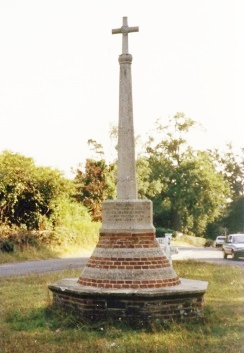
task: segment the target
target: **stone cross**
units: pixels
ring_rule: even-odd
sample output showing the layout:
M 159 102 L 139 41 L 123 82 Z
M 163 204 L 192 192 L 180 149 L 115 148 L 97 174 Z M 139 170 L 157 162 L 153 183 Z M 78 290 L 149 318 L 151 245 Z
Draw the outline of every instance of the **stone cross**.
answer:
M 137 199 L 136 169 L 135 166 L 135 155 L 134 136 L 133 115 L 132 90 L 131 70 L 132 55 L 128 53 L 128 33 L 133 32 L 139 32 L 139 27 L 128 27 L 127 21 L 127 17 L 123 17 L 123 26 L 119 29 L 112 30 L 112 34 L 123 33 L 122 48 L 122 53 L 119 57 L 120 71 L 119 96 L 119 115 L 118 138 L 118 162 L 117 185 L 117 199 L 124 200 L 133 199 Z
M 127 21 L 127 17 L 123 17 L 123 25 L 121 28 L 115 29 L 112 30 L 112 34 L 123 34 L 122 39 L 122 54 L 128 54 L 128 33 L 133 32 L 137 32 L 139 31 L 139 27 L 128 27 Z

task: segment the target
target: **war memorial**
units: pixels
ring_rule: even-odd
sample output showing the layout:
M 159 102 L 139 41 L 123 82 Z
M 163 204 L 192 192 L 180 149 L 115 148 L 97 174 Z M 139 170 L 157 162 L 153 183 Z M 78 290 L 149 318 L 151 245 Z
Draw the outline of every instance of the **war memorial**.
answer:
M 112 30 L 112 34 L 122 34 L 122 53 L 119 57 L 120 72 L 119 85 L 118 155 L 117 200 L 104 200 L 102 212 L 102 226 L 100 230 L 98 243 L 86 265 L 81 271 L 79 278 L 68 278 L 62 279 L 48 286 L 53 294 L 53 304 L 61 309 L 74 314 L 82 321 L 120 321 L 140 325 L 149 324 L 155 320 L 162 322 L 169 320 L 197 320 L 203 316 L 203 297 L 208 285 L 207 282 L 178 277 L 164 251 L 157 242 L 153 222 L 153 209 L 151 200 L 137 198 L 136 168 L 135 157 L 131 68 L 132 56 L 128 49 L 128 35 L 133 32 L 139 32 L 139 27 L 128 27 L 127 17 L 123 17 L 123 23 L 121 28 Z

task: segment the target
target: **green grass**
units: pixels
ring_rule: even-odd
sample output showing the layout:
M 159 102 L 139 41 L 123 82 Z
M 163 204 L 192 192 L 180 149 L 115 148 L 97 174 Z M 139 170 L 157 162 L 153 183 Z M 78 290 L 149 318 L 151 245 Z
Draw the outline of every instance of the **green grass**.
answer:
M 76 352 L 95 353 L 115 352 L 122 353 L 204 353 L 243 353 L 244 343 L 243 339 L 244 319 L 243 313 L 244 303 L 243 295 L 244 291 L 244 270 L 236 266 L 217 265 L 191 261 L 174 261 L 174 268 L 180 277 L 208 280 L 209 284 L 205 297 L 204 318 L 202 322 L 192 323 L 175 323 L 154 327 L 149 330 L 133 330 L 121 325 L 114 325 L 106 323 L 98 324 L 91 327 L 86 323 L 79 323 L 71 316 L 65 317 L 59 312 L 54 310 L 51 305 L 52 301 L 52 296 L 48 289 L 47 285 L 61 278 L 68 277 L 78 277 L 81 271 L 74 270 L 38 275 L 4 278 L 0 279 L 0 353 L 7 353 L 72 353 Z
M 207 240 L 206 238 L 198 237 L 187 235 L 181 235 L 183 236 L 178 236 L 175 238 L 173 238 L 173 240 L 175 243 L 176 244 L 178 243 L 180 245 L 182 244 L 186 245 L 190 245 L 198 247 L 202 247 L 205 246 Z
M 58 257 L 59 253 L 59 252 L 43 246 L 44 247 L 29 246 L 24 249 L 24 251 L 19 247 L 15 246 L 15 250 L 12 252 L 1 252 L 0 250 L 0 264 L 17 262 L 29 260 L 34 260 L 45 259 L 54 258 Z
M 87 239 L 81 236 L 81 239 L 76 239 L 76 241 L 70 242 L 64 240 L 59 244 L 55 242 L 49 244 L 41 243 L 41 242 L 37 245 L 32 245 L 20 246 L 15 244 L 14 251 L 10 252 L 5 252 L 0 250 L 0 264 L 16 262 L 24 261 L 29 260 L 37 260 L 44 259 L 57 258 L 65 256 L 71 256 L 75 255 L 90 254 L 93 250 L 97 242 L 98 238 L 98 225 L 92 233 L 88 231 L 86 235 Z M 56 233 L 56 237 L 60 237 L 62 240 L 62 235 L 61 231 Z M 88 238 L 90 233 L 90 239 Z M 64 229 L 61 230 L 64 232 Z
M 0 263 L 7 263 L 19 261 L 44 259 L 60 257 L 66 255 L 73 255 L 90 252 L 94 249 L 99 237 L 99 229 L 101 226 L 101 222 L 92 222 L 88 219 L 82 218 L 76 214 L 72 219 L 65 220 L 66 226 L 56 226 L 54 230 L 49 230 L 31 231 L 19 228 L 15 228 L 13 229 L 7 226 L 0 225 Z M 2 246 L 7 243 L 7 245 L 12 245 L 11 251 Z

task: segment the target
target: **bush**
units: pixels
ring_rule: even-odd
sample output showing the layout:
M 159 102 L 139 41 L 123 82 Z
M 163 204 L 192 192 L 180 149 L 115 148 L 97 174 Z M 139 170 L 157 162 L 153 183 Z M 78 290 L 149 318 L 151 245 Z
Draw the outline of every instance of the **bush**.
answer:
M 11 225 L 16 225 L 19 227 L 24 224 L 29 229 L 40 229 L 44 223 L 48 222 L 52 214 L 55 206 L 60 198 L 65 196 L 68 197 L 74 192 L 74 186 L 72 182 L 64 177 L 62 173 L 56 169 L 52 169 L 48 167 L 36 167 L 32 158 L 27 158 L 19 154 L 5 151 L 0 155 L 0 222 Z
M 0 239 L 0 251 L 5 252 L 13 252 L 14 250 L 14 245 L 13 241 L 8 239 L 9 240 L 5 240 L 1 238 Z
M 25 251 L 24 250 L 31 247 L 40 249 L 42 247 L 53 250 L 53 249 L 61 251 L 70 247 L 81 247 L 89 249 L 93 248 L 98 240 L 100 224 L 100 222 L 93 222 L 85 206 L 80 203 L 71 200 L 67 198 L 62 198 L 56 204 L 50 221 L 42 224 L 42 230 L 28 230 L 25 225 L 18 226 L 14 225 L 2 224 L 0 227 L 0 250 L 6 252 L 12 252 L 15 250 Z
M 168 228 L 156 227 L 156 237 L 165 237 L 165 234 L 168 233 L 172 234 L 172 235 L 176 232 L 173 230 Z

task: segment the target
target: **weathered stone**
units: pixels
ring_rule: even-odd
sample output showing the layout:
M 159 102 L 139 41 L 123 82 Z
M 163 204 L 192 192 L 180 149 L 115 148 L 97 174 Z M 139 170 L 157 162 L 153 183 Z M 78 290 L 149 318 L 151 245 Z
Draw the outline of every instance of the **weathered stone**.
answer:
M 103 202 L 102 219 L 102 227 L 99 233 L 109 233 L 113 232 L 116 233 L 131 232 L 136 233 L 151 232 L 155 232 L 152 219 L 152 202 L 149 200 L 136 200 L 108 200 Z
M 122 53 L 119 57 L 120 71 L 120 86 L 118 140 L 118 165 L 117 200 L 108 200 L 103 203 L 102 220 L 99 241 L 93 253 L 78 279 L 63 279 L 48 287 L 54 295 L 54 303 L 65 310 L 74 312 L 81 319 L 98 320 L 113 319 L 118 320 L 146 322 L 157 319 L 161 320 L 198 319 L 202 314 L 203 296 L 207 288 L 207 282 L 183 279 L 179 279 L 164 251 L 156 240 L 152 217 L 152 204 L 150 200 L 137 200 L 137 194 L 135 160 L 131 71 L 132 56 L 128 52 L 128 33 L 139 31 L 138 27 L 127 27 L 127 17 L 123 17 L 123 27 L 112 31 L 113 34 L 121 33 L 123 38 L 122 47 Z
M 118 136 L 118 164 L 117 187 L 117 196 L 118 200 L 127 200 L 131 199 L 133 200 L 137 199 L 136 169 L 135 164 L 134 128 L 133 119 L 132 85 L 131 74 L 132 55 L 128 54 L 128 33 L 136 31 L 140 31 L 138 27 L 128 27 L 126 16 L 123 19 L 123 25 L 120 30 L 111 31 L 114 33 L 122 33 L 122 55 L 119 56 L 120 71 L 119 98 L 119 113 Z

